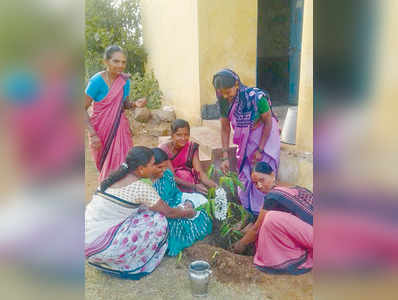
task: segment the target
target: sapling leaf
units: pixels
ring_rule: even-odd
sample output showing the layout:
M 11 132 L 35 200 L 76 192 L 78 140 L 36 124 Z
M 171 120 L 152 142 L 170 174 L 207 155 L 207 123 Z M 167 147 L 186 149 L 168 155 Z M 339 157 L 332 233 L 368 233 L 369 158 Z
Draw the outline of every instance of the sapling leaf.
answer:
M 208 201 L 205 205 L 205 208 L 206 212 L 211 219 L 213 220 L 213 217 L 211 211 L 210 204 Z
M 208 199 L 212 199 L 215 198 L 215 188 L 213 187 L 208 189 L 208 193 L 207 197 Z
M 239 238 L 241 238 L 245 235 L 243 233 L 237 230 L 234 230 L 232 231 L 234 235 L 235 235 Z
M 220 229 L 220 234 L 223 236 L 225 232 L 226 232 L 228 228 L 228 224 L 227 223 L 223 223 Z
M 182 258 L 182 252 L 181 250 L 178 254 L 177 258 L 177 262 L 175 263 L 179 264 Z
M 215 199 L 211 199 L 208 201 L 209 205 L 210 212 L 211 212 L 214 217 L 215 213 Z
M 201 206 L 195 208 L 195 211 L 199 211 L 206 208 L 205 207 L 206 204 L 202 204 Z
M 219 182 L 219 186 L 222 187 L 226 179 L 225 175 L 224 177 L 223 175 L 221 178 L 220 176 Z
M 216 258 L 215 257 L 218 255 L 218 251 L 215 251 L 211 258 L 212 260 Z
M 227 178 L 226 182 L 233 196 L 234 195 L 235 195 L 234 183 L 233 182 L 232 178 Z
M 232 208 L 232 202 L 229 202 L 228 205 L 227 213 L 227 217 L 229 220 L 232 216 L 232 211 L 231 206 Z
M 239 205 L 238 207 L 240 212 L 241 218 L 242 225 L 243 224 L 245 224 L 247 216 L 247 214 L 246 210 L 243 208 L 244 207 Z
M 231 232 L 232 228 L 229 224 L 226 224 L 226 226 L 227 230 L 221 235 L 224 237 L 226 236 Z
M 232 179 L 235 185 L 239 186 L 242 189 L 244 189 L 244 185 L 243 184 L 238 178 L 237 174 L 233 172 L 232 173 L 231 171 L 230 176 Z
M 215 168 L 214 164 L 211 164 L 207 172 L 207 176 L 210 178 L 213 176 Z

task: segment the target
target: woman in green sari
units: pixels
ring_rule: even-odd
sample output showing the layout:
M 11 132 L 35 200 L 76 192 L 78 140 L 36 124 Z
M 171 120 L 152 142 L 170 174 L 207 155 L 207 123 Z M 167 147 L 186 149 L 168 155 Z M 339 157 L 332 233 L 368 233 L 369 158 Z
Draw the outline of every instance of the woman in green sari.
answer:
M 155 158 L 155 164 L 158 168 L 159 172 L 154 175 L 154 187 L 163 201 L 164 200 L 170 207 L 177 207 L 181 206 L 186 207 L 195 208 L 207 202 L 207 199 L 202 194 L 196 193 L 183 193 L 177 188 L 173 173 L 172 172 L 169 167 L 170 163 L 167 153 L 159 148 L 152 148 Z M 169 230 L 167 255 L 176 256 L 185 248 L 192 246 L 196 241 L 201 240 L 211 233 L 212 229 L 212 223 L 207 213 L 203 210 L 199 210 L 193 218 L 189 219 L 171 219 L 167 218 Z

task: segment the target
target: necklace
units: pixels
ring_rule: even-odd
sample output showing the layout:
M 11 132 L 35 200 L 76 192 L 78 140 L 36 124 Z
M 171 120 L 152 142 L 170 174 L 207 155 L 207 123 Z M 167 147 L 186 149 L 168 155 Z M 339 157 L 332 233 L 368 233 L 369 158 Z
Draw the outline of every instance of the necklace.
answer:
M 109 76 L 109 72 L 107 71 L 105 71 L 106 79 L 108 83 L 110 89 L 112 86 L 113 82 L 111 82 Z
M 170 144 L 170 149 L 173 154 L 175 154 L 175 148 L 174 143 L 172 140 Z

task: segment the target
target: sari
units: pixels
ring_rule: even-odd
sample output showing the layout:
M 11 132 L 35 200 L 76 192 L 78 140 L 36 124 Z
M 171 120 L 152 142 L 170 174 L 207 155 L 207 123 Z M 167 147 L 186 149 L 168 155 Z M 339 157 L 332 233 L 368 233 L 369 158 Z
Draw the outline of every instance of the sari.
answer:
M 199 144 L 192 142 L 187 142 L 186 145 L 175 155 L 172 154 L 167 144 L 168 143 L 160 145 L 160 148 L 166 152 L 171 162 L 174 169 L 175 176 L 187 182 L 194 184 L 199 184 L 200 173 L 193 168 L 193 157 L 195 153 L 199 150 Z M 184 187 L 185 186 L 178 185 L 179 189 L 184 192 L 192 193 L 193 191 L 192 189 Z
M 313 193 L 306 189 L 298 186 L 292 187 L 286 187 L 276 186 L 264 197 L 264 208 L 267 212 L 261 225 L 256 245 L 256 253 L 254 257 L 254 264 L 262 271 L 275 274 L 291 274 L 296 275 L 305 273 L 311 270 L 313 263 Z
M 288 187 L 276 186 L 265 196 L 264 201 L 264 210 L 275 210 L 289 212 L 308 224 L 313 225 L 313 193 L 309 190 L 299 186 L 292 187 Z
M 116 189 L 109 188 L 104 192 L 97 191 L 92 200 L 87 206 L 85 216 L 86 220 L 85 237 L 85 255 L 90 265 L 103 271 L 123 278 L 138 279 L 151 273 L 160 263 L 167 249 L 167 220 L 162 214 L 152 211 L 148 207 L 154 205 L 160 198 L 151 185 L 140 180 L 125 187 Z
M 212 232 L 212 223 L 208 215 L 204 210 L 199 210 L 193 218 L 189 219 L 185 218 L 168 218 L 168 229 L 169 233 L 168 240 L 168 247 L 167 254 L 170 256 L 177 256 L 182 250 L 191 246 L 197 241 L 202 240 Z M 154 182 L 154 187 L 159 194 L 162 200 L 166 202 L 171 207 L 177 207 L 182 205 L 187 201 L 191 202 L 194 208 L 199 206 L 207 202 L 207 199 L 202 195 L 198 193 L 183 193 L 177 188 L 172 171 L 167 168 L 162 177 Z
M 264 272 L 274 274 L 286 274 L 299 275 L 311 271 L 313 264 L 313 227 L 299 218 L 289 213 L 280 211 L 268 211 L 265 216 L 260 228 L 256 245 L 256 252 L 253 261 L 257 268 Z
M 236 96 L 228 112 L 228 118 L 233 129 L 234 129 L 233 142 L 238 146 L 236 154 L 237 158 L 237 166 L 239 179 L 244 185 L 244 189 L 238 188 L 238 192 L 239 198 L 243 207 L 257 216 L 263 205 L 263 201 L 265 194 L 259 191 L 252 182 L 251 177 L 251 173 L 254 168 L 251 164 L 252 157 L 258 148 L 264 127 L 264 123 L 259 120 L 260 124 L 255 125 L 255 115 L 258 110 L 257 103 L 258 99 L 265 98 L 268 102 L 272 116 L 272 127 L 267 141 L 264 148 L 264 152 L 261 161 L 267 162 L 276 174 L 279 166 L 280 148 L 280 135 L 278 121 L 276 116 L 272 111 L 272 104 L 268 93 L 257 88 L 251 88 L 242 84 L 238 75 L 234 71 L 227 69 L 222 70 L 232 75 L 239 84 L 239 88 Z M 217 98 L 221 100 L 222 95 L 217 91 Z
M 124 87 L 128 75 L 120 74 L 113 83 L 108 93 L 103 100 L 93 103 L 93 112 L 90 118 L 90 122 L 97 135 L 100 139 L 103 146 L 98 149 L 91 148 L 96 164 L 97 169 L 100 173 L 99 178 L 99 182 L 103 181 L 112 172 L 118 169 L 120 165 L 124 162 L 128 152 L 133 145 L 132 140 L 132 134 L 130 129 L 129 122 L 123 112 L 123 103 Z

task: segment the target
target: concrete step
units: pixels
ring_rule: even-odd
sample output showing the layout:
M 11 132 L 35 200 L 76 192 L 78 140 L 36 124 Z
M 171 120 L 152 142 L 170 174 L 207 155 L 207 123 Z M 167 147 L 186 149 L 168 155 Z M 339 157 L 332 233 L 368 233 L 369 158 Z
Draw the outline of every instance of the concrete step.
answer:
M 215 121 L 211 121 L 210 127 L 204 126 L 191 128 L 191 140 L 194 141 L 200 145 L 200 149 L 204 152 L 210 157 L 212 162 L 217 166 L 221 163 L 221 159 L 223 155 L 222 150 L 221 140 L 220 133 L 220 129 L 216 129 Z M 232 133 L 231 138 L 229 150 L 229 154 L 231 165 L 231 169 L 234 170 L 236 166 L 236 156 L 235 152 L 236 150 L 236 146 L 232 145 Z
M 206 127 L 201 126 L 203 127 L 193 127 L 190 132 L 191 140 L 199 144 L 201 149 L 209 156 L 211 157 L 211 152 L 212 154 L 213 149 L 221 148 L 222 146 L 221 147 L 220 133 L 217 131 L 213 129 Z
M 203 120 L 202 123 L 202 127 L 206 127 L 217 131 L 221 131 L 221 125 L 220 120 Z
M 221 129 L 221 124 L 220 120 L 203 120 L 202 122 L 202 126 L 200 127 L 205 127 L 217 132 L 218 135 L 220 140 L 220 145 L 221 143 L 221 139 L 220 135 Z M 230 145 L 232 145 L 233 130 L 231 127 L 230 141 Z
M 210 157 L 214 150 L 220 149 L 222 148 L 220 131 L 221 131 L 220 125 L 218 125 L 213 121 L 207 121 L 205 124 L 206 126 L 195 127 L 191 128 L 191 139 L 198 143 L 203 149 Z M 233 131 L 231 131 L 230 140 L 230 147 L 233 147 L 232 136 L 233 138 Z M 208 124 L 207 122 L 212 122 Z

